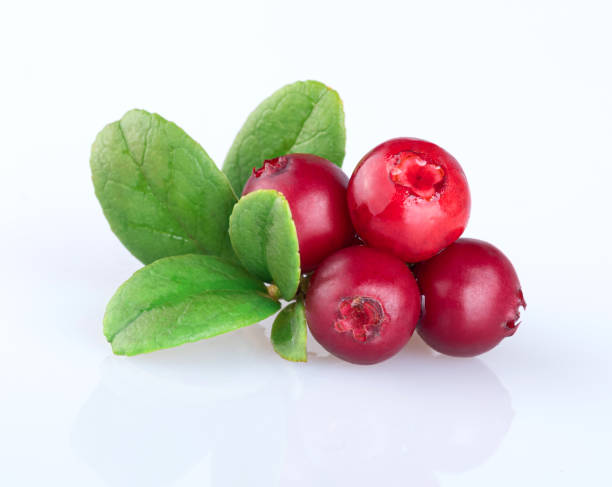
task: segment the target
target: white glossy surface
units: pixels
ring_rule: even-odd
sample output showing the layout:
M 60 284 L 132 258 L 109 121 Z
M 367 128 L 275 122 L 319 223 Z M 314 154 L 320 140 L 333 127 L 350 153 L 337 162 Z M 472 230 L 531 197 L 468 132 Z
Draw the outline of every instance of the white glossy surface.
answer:
M 612 429 L 612 363 L 609 350 L 612 339 L 609 181 L 612 122 L 609 10 L 608 2 L 405 2 L 344 6 L 327 2 L 278 2 L 212 3 L 32 2 L 0 7 L 0 40 L 4 48 L 2 87 L 0 207 L 2 227 L 0 279 L 0 485 L 124 486 L 351 485 L 429 486 L 607 485 Z M 282 83 L 317 77 L 337 89 L 345 101 L 348 137 L 345 169 L 350 172 L 362 154 L 381 141 L 396 135 L 420 136 L 441 144 L 462 162 L 473 192 L 473 213 L 466 235 L 492 241 L 514 261 L 529 305 L 520 330 L 493 351 L 475 359 L 451 359 L 431 353 L 417 337 L 397 357 L 376 366 L 360 368 L 326 356 L 315 343 L 308 364 L 291 364 L 275 356 L 266 338 L 269 322 L 207 341 L 133 358 L 113 357 L 100 331 L 104 306 L 116 287 L 140 266 L 111 234 L 93 194 L 87 161 L 90 144 L 100 128 L 134 106 L 155 110 L 182 126 L 220 162 L 248 111 Z

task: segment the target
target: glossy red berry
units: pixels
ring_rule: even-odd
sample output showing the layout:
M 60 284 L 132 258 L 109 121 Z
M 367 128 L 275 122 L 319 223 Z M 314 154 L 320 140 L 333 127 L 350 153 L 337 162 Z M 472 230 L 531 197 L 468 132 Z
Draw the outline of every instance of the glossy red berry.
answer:
M 347 361 L 359 364 L 372 364 L 385 360 L 399 351 L 410 338 L 415 328 L 420 312 L 420 298 L 415 279 L 406 264 L 395 257 L 382 251 L 362 246 L 353 246 L 341 250 L 326 258 L 312 276 L 306 296 L 305 307 L 307 322 L 313 336 L 329 352 Z
M 444 354 L 456 356 L 474 356 L 492 349 L 505 337 L 513 335 L 519 325 L 520 309 L 526 305 L 516 272 L 508 258 L 494 246 L 484 241 L 464 238 L 460 239 L 438 255 L 427 261 L 419 264 L 414 269 L 424 300 L 423 314 L 417 328 L 420 335 L 432 348 Z
M 466 226 L 470 211 L 470 194 L 466 178 L 461 167 L 452 155 L 433 143 L 413 138 L 398 138 L 384 142 L 365 155 L 357 166 L 350 180 L 347 193 L 349 209 L 354 227 L 361 238 L 370 246 L 386 250 L 393 253 L 406 262 L 417 262 L 430 258 L 459 238 Z
M 310 154 L 290 154 L 278 158 L 264 161 L 263 166 L 258 169 L 254 169 L 243 190 L 243 195 L 262 189 L 273 189 L 283 194 L 288 201 L 297 232 L 302 272 L 311 271 L 326 257 L 335 251 L 350 244 L 354 237 L 354 230 L 351 223 L 346 201 L 346 190 L 348 178 L 341 169 L 326 159 Z

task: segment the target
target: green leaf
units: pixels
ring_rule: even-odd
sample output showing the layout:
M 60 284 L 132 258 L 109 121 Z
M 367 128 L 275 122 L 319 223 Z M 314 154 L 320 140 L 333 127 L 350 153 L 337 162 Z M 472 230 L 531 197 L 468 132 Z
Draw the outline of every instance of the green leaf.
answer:
M 265 286 L 237 265 L 214 256 L 192 254 L 163 258 L 139 270 L 117 290 L 107 307 L 104 319 L 104 333 L 108 341 L 112 344 L 113 352 L 120 355 L 133 355 L 171 347 L 207 338 L 258 322 L 275 313 L 281 306 L 267 295 Z
M 271 340 L 275 351 L 282 357 L 288 360 L 306 362 L 307 360 L 307 350 L 306 346 L 307 336 L 307 326 L 306 322 L 303 302 L 300 300 L 290 304 L 279 313 L 274 321 L 271 333 Z
M 197 142 L 190 138 L 182 129 L 158 115 L 141 110 L 131 110 L 121 120 L 107 125 L 98 135 L 92 147 L 90 163 L 95 191 L 112 230 L 131 253 L 145 264 L 163 257 L 192 253 L 201 253 L 233 258 L 231 247 L 227 233 L 229 216 L 236 199 L 227 179 Z
M 259 190 L 242 197 L 235 206 L 230 218 L 229 231 L 231 242 L 238 259 L 249 272 L 266 282 L 274 282 L 278 287 L 283 298 L 289 300 L 296 294 L 300 278 L 300 261 L 297 234 L 288 203 L 282 194 L 273 190 Z
M 327 159 L 341 167 L 345 152 L 345 134 L 344 113 L 341 100 L 337 92 L 317 81 L 300 81 L 281 88 L 260 104 L 249 116 L 234 141 L 224 162 L 223 170 L 228 177 L 236 194 L 240 194 L 254 167 L 260 167 L 265 159 L 269 159 L 290 153 L 311 153 Z

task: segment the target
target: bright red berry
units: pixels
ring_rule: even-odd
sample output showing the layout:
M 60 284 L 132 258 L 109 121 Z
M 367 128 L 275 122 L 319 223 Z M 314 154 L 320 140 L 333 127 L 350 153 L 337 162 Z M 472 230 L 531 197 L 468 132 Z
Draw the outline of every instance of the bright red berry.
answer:
M 492 349 L 505 337 L 513 335 L 519 325 L 520 309 L 526 305 L 516 272 L 508 258 L 494 246 L 483 241 L 465 238 L 460 239 L 438 255 L 417 265 L 414 270 L 424 299 L 423 313 L 417 329 L 422 338 L 434 349 L 444 354 L 456 356 L 474 356 Z
M 323 158 L 309 154 L 291 154 L 265 161 L 260 169 L 254 169 L 243 190 L 243 195 L 262 189 L 273 189 L 283 194 L 288 201 L 297 232 L 302 272 L 311 271 L 326 257 L 335 251 L 350 244 L 355 233 L 351 223 L 346 201 L 346 189 L 349 179 L 338 166 Z
M 456 240 L 465 229 L 470 214 L 470 195 L 467 181 L 461 167 L 452 155 L 433 143 L 413 138 L 398 138 L 384 142 L 365 155 L 357 166 L 350 180 L 347 193 L 349 209 L 354 227 L 361 238 L 370 246 L 390 251 L 406 262 L 418 262 L 431 257 Z
M 382 251 L 362 246 L 353 246 L 341 250 L 326 258 L 312 276 L 306 296 L 305 308 L 308 325 L 315 339 L 332 354 L 347 361 L 359 364 L 372 364 L 385 360 L 399 351 L 410 338 L 415 328 L 420 312 L 420 298 L 415 279 L 405 263 L 393 256 Z

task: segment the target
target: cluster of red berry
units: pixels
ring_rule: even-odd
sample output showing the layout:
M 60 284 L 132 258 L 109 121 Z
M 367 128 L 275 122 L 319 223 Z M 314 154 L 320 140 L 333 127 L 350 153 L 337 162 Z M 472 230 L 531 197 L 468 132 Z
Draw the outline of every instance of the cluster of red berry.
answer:
M 503 253 L 489 243 L 472 239 L 458 239 L 466 227 L 470 211 L 470 193 L 464 172 L 454 157 L 434 143 L 412 138 L 398 138 L 382 143 L 364 156 L 349 179 L 338 167 L 325 159 L 310 154 L 292 154 L 265 161 L 262 167 L 253 171 L 242 194 L 261 189 L 275 189 L 287 198 L 297 230 L 302 271 L 311 274 L 305 297 L 305 307 L 308 326 L 316 340 L 331 353 L 347 361 L 363 364 L 377 363 L 394 355 L 407 343 L 416 328 L 424 341 L 439 352 L 456 356 L 472 356 L 485 352 L 516 331 L 520 309 L 525 303 L 518 278 L 512 265 Z

